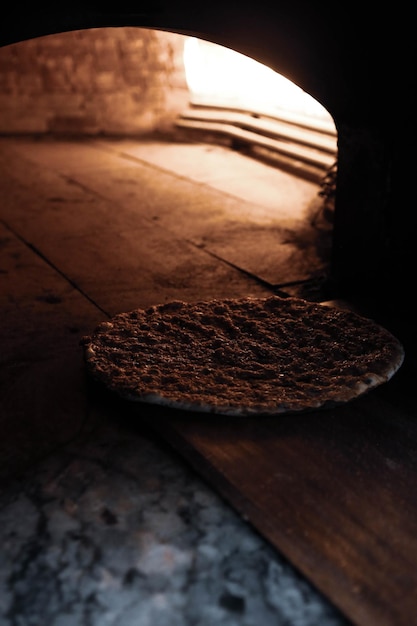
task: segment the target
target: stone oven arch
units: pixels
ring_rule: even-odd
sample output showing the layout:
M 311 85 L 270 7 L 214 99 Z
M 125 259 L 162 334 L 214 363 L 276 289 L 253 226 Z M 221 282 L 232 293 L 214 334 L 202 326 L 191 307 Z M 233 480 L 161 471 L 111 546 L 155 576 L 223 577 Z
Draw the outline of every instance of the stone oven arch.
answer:
M 338 165 L 331 281 L 336 293 L 346 296 L 350 294 L 389 306 L 386 296 L 388 285 L 404 298 L 408 282 L 407 271 L 414 261 L 413 251 L 415 235 L 410 204 L 413 200 L 414 159 L 412 155 L 416 137 L 415 110 L 416 74 L 414 66 L 416 42 L 411 30 L 413 21 L 405 4 L 384 13 L 365 12 L 360 2 L 315 4 L 308 0 L 242 2 L 215 0 L 204 4 L 189 0 L 172 3 L 165 0 L 153 2 L 119 2 L 113 6 L 93 3 L 49 5 L 47 12 L 35 7 L 3 7 L 0 29 L 0 46 L 34 37 L 77 29 L 114 26 L 135 26 L 153 28 L 191 35 L 229 47 L 267 65 L 291 80 L 323 105 L 333 117 L 338 135 Z M 393 67 L 396 75 L 390 81 L 386 78 Z M 395 35 L 395 46 L 389 45 Z

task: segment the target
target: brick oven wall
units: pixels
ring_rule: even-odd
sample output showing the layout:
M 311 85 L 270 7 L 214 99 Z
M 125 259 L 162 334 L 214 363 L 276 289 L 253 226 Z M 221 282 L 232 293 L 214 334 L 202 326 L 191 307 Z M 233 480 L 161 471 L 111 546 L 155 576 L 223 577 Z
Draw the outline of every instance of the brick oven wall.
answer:
M 182 56 L 184 36 L 173 33 L 133 27 L 118 27 L 81 30 L 55 34 L 21 42 L 0 48 L 0 134 L 36 133 L 104 135 L 133 135 L 172 131 L 174 118 L 189 103 Z

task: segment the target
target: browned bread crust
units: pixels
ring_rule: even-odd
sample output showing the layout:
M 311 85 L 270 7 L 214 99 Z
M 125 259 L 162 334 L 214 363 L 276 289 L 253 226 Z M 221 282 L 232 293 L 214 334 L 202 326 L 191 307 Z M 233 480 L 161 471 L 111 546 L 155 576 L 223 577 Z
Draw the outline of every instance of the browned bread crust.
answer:
M 188 303 L 178 301 L 119 314 L 109 321 L 101 323 L 90 336 L 82 340 L 87 369 L 93 377 L 123 397 L 131 400 L 158 404 L 182 409 L 240 416 L 254 414 L 272 415 L 314 409 L 346 402 L 389 380 L 399 370 L 404 358 L 403 346 L 391 333 L 373 321 L 355 313 L 295 298 L 274 297 L 214 300 Z

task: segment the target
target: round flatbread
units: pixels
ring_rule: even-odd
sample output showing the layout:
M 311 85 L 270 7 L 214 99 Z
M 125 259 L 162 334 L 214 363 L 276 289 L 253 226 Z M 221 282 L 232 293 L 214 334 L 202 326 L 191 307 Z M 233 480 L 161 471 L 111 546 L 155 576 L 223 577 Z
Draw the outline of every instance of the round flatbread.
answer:
M 387 381 L 396 373 L 404 359 L 403 346 L 391 333 L 373 321 L 353 312 L 290 297 L 273 297 L 264 298 L 223 299 L 188 303 L 178 301 L 120 314 L 98 326 L 92 335 L 82 340 L 87 369 L 93 377 L 124 398 L 135 401 L 151 403 L 182 409 L 240 416 L 255 414 L 274 415 L 331 406 L 351 400 Z

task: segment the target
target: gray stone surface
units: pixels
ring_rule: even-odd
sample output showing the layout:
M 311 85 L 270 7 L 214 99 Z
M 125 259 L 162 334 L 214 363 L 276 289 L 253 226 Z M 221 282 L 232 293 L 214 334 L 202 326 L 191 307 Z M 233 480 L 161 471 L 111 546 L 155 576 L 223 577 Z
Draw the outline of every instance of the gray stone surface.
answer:
M 2 493 L 0 500 L 0 535 L 3 548 L 0 554 L 0 626 L 7 626 L 239 626 L 341 626 L 347 623 L 339 613 L 174 453 L 142 431 L 110 422 L 98 425 L 80 441 L 58 451 Z

